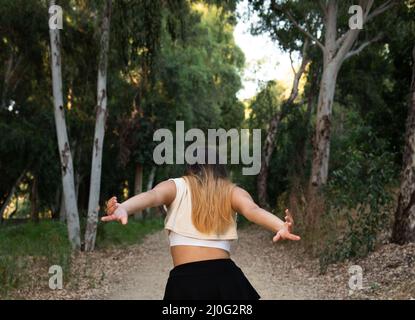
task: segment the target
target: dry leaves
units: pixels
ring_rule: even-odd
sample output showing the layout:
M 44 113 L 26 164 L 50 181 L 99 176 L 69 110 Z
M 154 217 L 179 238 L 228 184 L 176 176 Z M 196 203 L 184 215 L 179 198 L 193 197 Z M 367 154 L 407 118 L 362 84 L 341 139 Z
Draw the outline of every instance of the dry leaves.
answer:
M 239 243 L 234 253 L 233 258 L 259 292 L 263 299 L 415 299 L 415 243 L 402 246 L 387 243 L 382 245 L 374 252 L 365 258 L 341 263 L 329 266 L 326 274 L 320 275 L 318 260 L 309 258 L 302 250 L 300 246 L 286 243 L 273 244 L 271 234 L 255 226 L 250 226 L 239 231 Z M 145 298 L 161 299 L 171 262 L 162 230 L 146 237 L 142 244 L 73 255 L 71 275 L 65 278 L 63 290 L 51 290 L 48 286 L 48 266 L 45 261 L 37 260 L 33 261 L 30 272 L 31 278 L 25 287 L 12 293 L 12 298 L 23 299 L 139 299 Z M 363 289 L 351 292 L 348 285 L 350 276 L 349 267 L 353 265 L 360 265 L 363 270 Z

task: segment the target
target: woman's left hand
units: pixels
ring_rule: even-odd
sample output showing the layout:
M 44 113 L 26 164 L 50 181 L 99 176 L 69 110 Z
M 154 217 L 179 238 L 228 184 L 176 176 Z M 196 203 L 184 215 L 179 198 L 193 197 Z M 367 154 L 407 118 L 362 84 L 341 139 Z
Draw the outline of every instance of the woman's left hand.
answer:
M 107 222 L 112 221 L 118 221 L 124 225 L 128 223 L 128 214 L 126 210 L 119 204 L 116 197 L 112 197 L 107 203 L 106 212 L 107 215 L 102 217 L 101 221 Z
M 290 240 L 297 241 L 301 239 L 300 237 L 291 233 L 293 228 L 294 221 L 292 216 L 288 209 L 286 209 L 285 212 L 286 213 L 284 225 L 277 233 L 273 238 L 273 242 L 276 242 L 280 240 Z

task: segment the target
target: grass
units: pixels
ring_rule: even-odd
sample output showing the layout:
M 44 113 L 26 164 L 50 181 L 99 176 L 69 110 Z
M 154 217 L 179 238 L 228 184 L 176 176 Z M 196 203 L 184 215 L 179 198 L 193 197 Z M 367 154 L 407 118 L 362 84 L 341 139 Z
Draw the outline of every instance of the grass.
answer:
M 42 261 L 48 265 L 60 265 L 65 270 L 69 269 L 71 249 L 67 236 L 66 226 L 58 222 L 50 221 L 43 221 L 37 224 L 30 222 L 19 225 L 2 226 L 0 229 L 0 295 L 6 294 L 10 289 L 19 287 L 26 282 L 29 275 L 28 268 L 30 265 L 42 262 Z
M 163 220 L 154 218 L 155 219 L 148 219 L 141 221 L 137 221 L 133 219 L 130 219 L 127 225 L 122 225 L 118 223 L 100 223 L 98 228 L 97 237 L 97 244 L 96 242 L 97 249 L 113 247 L 119 245 L 129 245 L 137 243 L 141 241 L 144 236 L 155 231 L 163 228 Z
M 62 266 L 64 275 L 70 275 L 71 247 L 67 235 L 67 229 L 65 224 L 58 221 L 48 220 L 42 220 L 38 223 L 29 222 L 18 225 L 6 225 L 0 226 L 0 297 L 7 297 L 8 293 L 13 289 L 19 288 L 28 282 L 30 271 L 33 271 L 33 265 L 45 266 L 58 265 Z M 163 227 L 163 221 L 160 219 L 149 219 L 142 221 L 137 221 L 130 219 L 129 223 L 124 226 L 118 223 L 99 223 L 96 244 L 96 250 L 115 247 L 122 245 L 129 245 L 140 242 L 146 234 L 156 231 Z

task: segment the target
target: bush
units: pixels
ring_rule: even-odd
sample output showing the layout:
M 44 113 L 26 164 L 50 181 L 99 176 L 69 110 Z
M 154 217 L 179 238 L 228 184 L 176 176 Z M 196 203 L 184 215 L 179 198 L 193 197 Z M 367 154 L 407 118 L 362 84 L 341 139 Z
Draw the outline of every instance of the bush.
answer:
M 321 223 L 326 229 L 327 238 L 320 253 L 320 266 L 323 273 L 326 269 L 328 264 L 354 257 L 364 256 L 374 249 L 379 232 L 390 222 L 393 198 L 392 193 L 388 188 L 392 186 L 395 181 L 396 173 L 394 169 L 394 154 L 385 152 L 379 154 L 348 148 L 340 155 L 344 159 L 345 165 L 331 172 L 331 178 L 324 191 L 326 202 L 326 212 L 322 219 Z

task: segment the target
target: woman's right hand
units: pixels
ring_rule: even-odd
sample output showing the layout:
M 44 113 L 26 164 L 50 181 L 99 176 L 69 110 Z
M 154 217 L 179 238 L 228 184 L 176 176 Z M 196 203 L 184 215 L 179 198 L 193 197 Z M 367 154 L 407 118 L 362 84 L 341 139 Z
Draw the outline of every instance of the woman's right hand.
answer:
M 298 235 L 296 235 L 292 234 L 293 227 L 294 223 L 293 217 L 288 209 L 286 209 L 285 212 L 286 213 L 285 220 L 283 227 L 279 230 L 275 236 L 274 235 L 273 241 L 276 242 L 282 239 L 283 240 L 290 240 L 297 241 L 301 239 Z
M 111 221 L 118 221 L 125 225 L 128 223 L 128 214 L 126 210 L 117 202 L 117 199 L 114 195 L 107 203 L 106 208 L 106 212 L 107 216 L 102 217 L 101 220 L 102 221 L 106 222 Z

